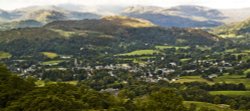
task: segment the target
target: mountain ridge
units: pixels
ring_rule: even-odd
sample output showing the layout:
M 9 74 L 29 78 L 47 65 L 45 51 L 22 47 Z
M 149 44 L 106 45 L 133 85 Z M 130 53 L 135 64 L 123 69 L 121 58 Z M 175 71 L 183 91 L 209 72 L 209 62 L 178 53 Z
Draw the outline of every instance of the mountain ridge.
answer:
M 101 19 L 94 19 L 59 21 L 55 21 L 48 24 L 43 27 L 37 28 L 31 28 L 15 29 L 7 31 L 0 32 L 0 49 L 11 53 L 17 55 L 29 54 L 46 51 L 51 51 L 63 54 L 71 54 L 78 53 L 80 48 L 84 47 L 88 49 L 90 47 L 108 47 L 110 52 L 119 52 L 125 50 L 118 46 L 120 43 L 124 43 L 128 45 L 130 50 L 141 48 L 146 46 L 143 44 L 180 44 L 176 41 L 180 40 L 185 41 L 182 45 L 207 45 L 216 43 L 220 39 L 213 35 L 208 33 L 204 31 L 197 29 L 168 28 L 156 26 L 152 24 L 147 21 L 141 21 L 137 19 L 122 17 L 112 16 L 114 17 L 108 17 Z M 139 25 L 131 26 L 130 23 L 135 24 L 135 22 Z

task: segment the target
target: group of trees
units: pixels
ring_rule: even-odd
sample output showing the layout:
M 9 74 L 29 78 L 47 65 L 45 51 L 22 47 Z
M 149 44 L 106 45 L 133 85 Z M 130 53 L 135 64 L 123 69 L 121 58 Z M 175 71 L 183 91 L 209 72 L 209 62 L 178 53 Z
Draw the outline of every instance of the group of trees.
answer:
M 121 96 L 115 96 L 107 92 L 99 92 L 88 87 L 82 84 L 75 86 L 73 85 L 60 83 L 47 85 L 43 87 L 35 87 L 34 79 L 24 79 L 20 78 L 15 75 L 11 74 L 4 66 L 0 66 L 0 96 L 1 100 L 0 103 L 0 110 L 7 111 L 67 111 L 98 110 L 123 111 L 129 110 L 128 111 L 138 110 L 136 111 L 153 111 L 151 110 L 164 111 L 168 110 L 171 111 L 185 111 L 186 109 L 182 103 L 182 97 L 173 90 L 172 89 L 162 88 L 149 94 L 145 94 L 144 96 L 139 96 L 134 99 L 128 99 Z
M 227 83 L 216 83 L 212 85 L 207 84 L 209 83 L 202 82 L 204 83 L 200 82 L 189 82 L 191 83 L 187 82 L 189 83 L 184 83 L 184 85 L 190 88 L 195 87 L 200 88 L 198 89 L 202 89 L 208 91 L 215 91 L 230 90 L 238 90 L 236 91 L 244 90 L 242 91 L 246 90 L 246 89 L 245 85 L 241 83 L 237 84 Z

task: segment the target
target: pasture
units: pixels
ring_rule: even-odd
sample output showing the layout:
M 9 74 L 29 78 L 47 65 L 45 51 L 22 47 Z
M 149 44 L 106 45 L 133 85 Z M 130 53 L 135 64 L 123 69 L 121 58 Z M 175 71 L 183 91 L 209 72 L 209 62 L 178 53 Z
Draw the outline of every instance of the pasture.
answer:
M 134 51 L 127 53 L 115 55 L 118 56 L 138 56 L 147 55 L 151 55 L 155 54 L 160 53 L 159 51 L 155 50 L 138 50 Z
M 4 59 L 11 58 L 13 56 L 9 53 L 0 51 L 0 59 Z
M 183 102 L 184 106 L 185 106 L 189 108 L 191 104 L 192 104 L 196 105 L 196 109 L 197 107 L 196 111 L 199 111 L 201 107 L 205 107 L 209 109 L 211 109 L 217 111 L 235 111 L 229 108 L 231 107 L 229 105 L 221 104 L 215 104 L 203 102 L 193 101 L 185 101 Z
M 223 76 L 219 76 L 219 77 L 214 79 L 214 81 L 209 81 L 200 77 L 201 76 L 181 76 L 179 80 L 175 81 L 177 83 L 192 82 L 205 82 L 209 84 L 221 83 L 225 82 L 223 83 L 230 83 L 237 84 L 242 83 L 247 87 L 245 88 L 250 89 L 250 80 L 245 77 L 245 75 L 225 75 Z
M 42 65 L 57 65 L 65 61 L 66 60 L 50 60 L 52 61 L 48 61 L 42 62 Z
M 58 54 L 51 52 L 41 52 L 43 55 L 51 59 L 53 59 L 59 56 L 58 55 Z
M 39 80 L 35 82 L 35 83 L 37 87 L 42 87 L 46 85 L 44 84 L 55 84 L 60 82 L 50 81 L 47 82 L 47 83 L 43 80 Z M 78 81 L 64 81 L 66 82 L 61 82 L 59 83 L 64 83 L 73 85 L 77 85 Z
M 245 96 L 250 97 L 250 91 L 210 91 L 209 94 L 214 95 L 219 95 L 232 96 L 232 97 L 235 96 Z
M 159 45 L 155 46 L 155 49 L 162 50 L 175 48 L 176 50 L 183 49 L 189 49 L 191 47 L 187 46 L 176 46 L 162 45 Z

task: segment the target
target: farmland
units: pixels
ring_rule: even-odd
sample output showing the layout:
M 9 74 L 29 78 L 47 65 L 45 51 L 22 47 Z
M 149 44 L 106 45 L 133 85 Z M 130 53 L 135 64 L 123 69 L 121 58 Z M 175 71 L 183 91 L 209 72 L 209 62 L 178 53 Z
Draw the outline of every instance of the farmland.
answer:
M 209 84 L 215 84 L 212 82 L 202 78 L 199 76 L 184 76 L 180 77 L 180 79 L 174 82 L 178 83 L 191 82 L 205 82 Z
M 155 49 L 162 50 L 175 48 L 176 50 L 183 49 L 188 49 L 191 47 L 187 46 L 177 46 L 163 45 L 159 45 L 155 46 Z
M 77 83 L 77 81 L 69 81 L 61 82 L 49 81 L 47 82 L 43 80 L 39 80 L 35 82 L 36 86 L 39 87 L 44 87 L 47 83 L 47 85 L 51 84 L 64 83 L 74 85 L 78 84 Z
M 130 53 L 119 54 L 116 56 L 137 56 L 148 55 L 152 55 L 160 52 L 156 50 L 135 50 L 137 51 L 128 52 Z
M 59 56 L 58 55 L 58 54 L 51 52 L 42 52 L 43 55 L 51 59 L 53 59 Z
M 52 61 L 48 61 L 42 62 L 42 65 L 56 65 L 60 63 L 64 62 L 64 60 L 50 60 Z
M 174 82 L 180 83 L 189 82 L 205 82 L 209 84 L 222 83 L 232 83 L 237 84 L 242 83 L 247 87 L 245 88 L 250 89 L 250 80 L 246 78 L 245 79 L 245 75 L 226 75 L 222 76 L 218 76 L 220 77 L 214 79 L 213 81 L 209 81 L 200 77 L 201 76 L 184 76 L 180 77 L 180 79 Z
M 211 109 L 217 111 L 235 111 L 229 108 L 231 107 L 229 105 L 221 104 L 213 104 L 204 102 L 190 101 L 185 101 L 183 102 L 186 107 L 190 107 L 191 103 L 192 104 L 196 105 L 197 109 L 195 110 L 197 111 L 201 110 L 202 107 L 205 107 L 207 109 Z
M 10 58 L 12 55 L 9 53 L 0 51 L 0 59 Z
M 209 93 L 212 95 L 219 95 L 232 96 L 246 96 L 250 97 L 250 91 L 210 91 Z

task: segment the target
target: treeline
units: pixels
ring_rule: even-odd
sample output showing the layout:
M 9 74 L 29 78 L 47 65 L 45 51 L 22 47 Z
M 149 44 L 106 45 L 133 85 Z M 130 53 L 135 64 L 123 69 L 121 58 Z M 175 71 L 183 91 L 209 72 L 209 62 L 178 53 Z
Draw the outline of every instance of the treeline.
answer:
M 208 91 L 218 91 L 233 90 L 239 91 L 242 90 L 242 91 L 246 90 L 246 88 L 244 84 L 242 83 L 237 84 L 227 83 L 216 83 L 212 85 L 208 85 L 210 84 L 203 82 L 205 83 L 199 82 L 186 82 L 188 83 L 184 83 L 184 85 L 190 88 L 192 87 L 196 87 L 200 89 L 202 89 Z

